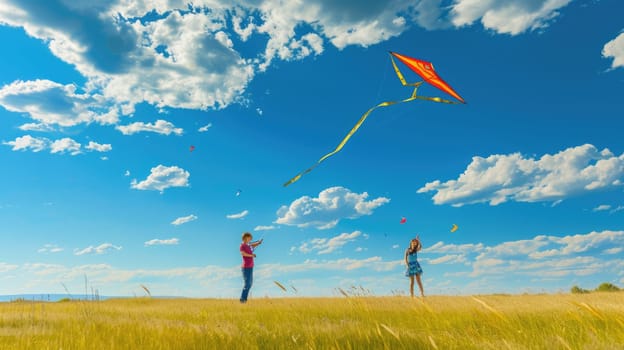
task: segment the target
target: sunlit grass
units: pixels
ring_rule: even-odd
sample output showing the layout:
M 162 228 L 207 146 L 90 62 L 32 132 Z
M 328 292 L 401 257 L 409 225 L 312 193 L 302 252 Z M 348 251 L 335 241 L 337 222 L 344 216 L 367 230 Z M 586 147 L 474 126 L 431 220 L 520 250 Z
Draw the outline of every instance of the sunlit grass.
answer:
M 144 298 L 110 300 L 98 302 L 82 302 L 78 301 L 54 303 L 26 302 L 0 304 L 0 349 L 297 349 L 583 349 L 620 349 L 624 343 L 624 293 L 620 292 L 607 293 L 543 295 L 437 296 L 427 297 L 426 301 L 404 297 L 363 297 L 252 299 L 244 306 L 233 300 L 195 299 L 175 299 L 167 300 Z

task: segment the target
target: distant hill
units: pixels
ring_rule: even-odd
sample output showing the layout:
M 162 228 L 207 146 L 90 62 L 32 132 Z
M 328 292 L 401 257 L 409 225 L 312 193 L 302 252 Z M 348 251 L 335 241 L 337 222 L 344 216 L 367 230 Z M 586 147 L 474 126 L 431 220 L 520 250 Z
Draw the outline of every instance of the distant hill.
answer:
M 14 295 L 0 295 L 0 302 L 8 302 L 17 300 L 36 301 L 46 301 L 55 302 L 66 298 L 70 298 L 74 300 L 86 300 L 84 299 L 92 300 L 94 296 L 90 295 L 87 296 L 78 294 L 79 295 L 72 294 L 71 297 L 66 294 L 18 294 Z M 122 297 L 100 296 L 99 297 L 100 300 L 104 300 L 112 298 L 124 298 Z
M 9 302 L 18 300 L 33 301 L 45 301 L 56 302 L 63 299 L 70 298 L 73 300 L 94 300 L 92 295 L 73 294 L 70 296 L 67 294 L 17 294 L 15 295 L 0 295 L 0 302 Z M 103 296 L 99 295 L 99 300 L 116 299 L 120 299 L 133 298 L 130 296 Z M 153 296 L 150 298 L 159 299 L 186 299 L 185 297 L 173 296 Z M 138 297 L 146 297 L 142 295 Z

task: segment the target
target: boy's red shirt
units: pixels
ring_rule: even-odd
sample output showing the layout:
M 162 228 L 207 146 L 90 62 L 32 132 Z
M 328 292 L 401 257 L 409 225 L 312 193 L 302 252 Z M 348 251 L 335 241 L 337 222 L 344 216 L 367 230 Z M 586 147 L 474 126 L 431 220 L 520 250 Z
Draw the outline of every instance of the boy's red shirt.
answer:
M 253 257 L 251 257 L 243 256 L 242 268 L 251 268 L 254 266 L 254 262 Z M 245 243 L 241 243 L 240 247 L 240 251 L 249 254 L 254 254 L 250 245 Z

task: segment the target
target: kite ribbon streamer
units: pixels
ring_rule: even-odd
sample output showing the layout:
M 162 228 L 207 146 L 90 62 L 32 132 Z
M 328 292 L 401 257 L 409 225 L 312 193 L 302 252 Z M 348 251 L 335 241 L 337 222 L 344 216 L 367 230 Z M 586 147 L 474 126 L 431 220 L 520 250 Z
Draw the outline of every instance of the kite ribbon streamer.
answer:
M 454 101 L 443 99 L 439 97 L 433 97 L 417 96 L 417 89 L 424 82 L 407 83 L 403 75 L 391 55 L 391 61 L 394 69 L 402 85 L 414 87 L 412 95 L 408 98 L 396 101 L 388 101 L 382 102 L 371 108 L 365 113 L 361 117 L 355 125 L 334 150 L 320 158 L 314 165 L 303 171 L 298 174 L 283 185 L 285 187 L 299 180 L 303 176 L 309 173 L 324 161 L 330 157 L 341 151 L 344 146 L 357 131 L 371 113 L 378 108 L 385 107 L 397 104 L 404 103 L 416 100 L 424 100 L 441 103 L 454 104 L 460 104 Z

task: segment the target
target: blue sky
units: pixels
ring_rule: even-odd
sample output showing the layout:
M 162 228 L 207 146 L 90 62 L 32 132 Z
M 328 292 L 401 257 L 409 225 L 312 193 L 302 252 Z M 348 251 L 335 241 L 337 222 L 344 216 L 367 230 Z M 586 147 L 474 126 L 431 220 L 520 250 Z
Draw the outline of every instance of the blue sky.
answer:
M 590 289 L 603 281 L 624 284 L 624 145 L 621 141 L 624 75 L 624 22 L 613 14 L 624 11 L 619 1 L 403 1 L 304 2 L 194 1 L 194 8 L 181 1 L 97 1 L 85 6 L 59 0 L 40 5 L 38 1 L 4 1 L 0 6 L 0 34 L 4 48 L 0 60 L 0 222 L 0 294 L 45 293 L 82 292 L 85 278 L 104 295 L 141 295 L 141 283 L 158 295 L 237 297 L 241 286 L 239 244 L 242 231 L 266 238 L 258 251 L 254 296 L 285 296 L 273 281 L 297 288 L 285 295 L 335 295 L 335 288 L 361 285 L 380 295 L 407 288 L 402 259 L 410 238 L 419 234 L 425 247 L 421 254 L 426 293 L 530 292 L 568 290 L 574 283 Z M 463 106 L 417 101 L 376 110 L 344 149 L 286 189 L 282 184 L 335 147 L 362 114 L 380 101 L 403 99 L 411 93 L 394 76 L 388 50 L 431 61 L 440 75 L 469 103 Z M 426 84 L 418 91 L 425 96 L 450 97 Z M 400 66 L 409 81 L 417 81 L 417 75 Z

